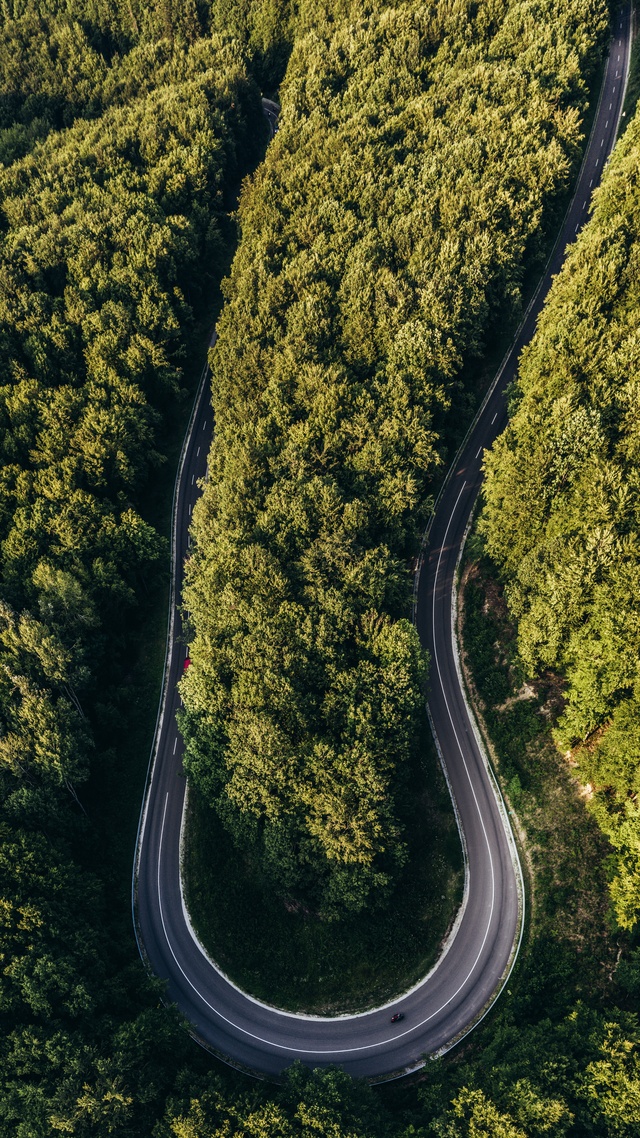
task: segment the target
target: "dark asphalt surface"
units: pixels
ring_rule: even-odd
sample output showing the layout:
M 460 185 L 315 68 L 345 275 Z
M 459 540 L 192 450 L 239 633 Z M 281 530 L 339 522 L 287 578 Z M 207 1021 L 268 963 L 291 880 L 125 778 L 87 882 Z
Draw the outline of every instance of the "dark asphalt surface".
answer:
M 278 121 L 280 112 L 280 108 L 278 104 L 272 100 L 266 98 L 262 98 L 262 105 L 263 113 L 266 119 L 269 128 L 270 138 L 273 139 L 278 129 Z
M 458 675 L 452 633 L 452 599 L 459 548 L 481 483 L 482 452 L 503 429 L 507 418 L 504 390 L 513 378 L 521 349 L 530 339 L 551 280 L 562 264 L 565 250 L 587 218 L 589 200 L 615 139 L 628 67 L 631 38 L 630 5 L 616 22 L 598 110 L 576 191 L 550 264 L 511 350 L 456 461 L 438 503 L 417 581 L 416 618 L 419 633 L 432 658 L 430 710 L 468 853 L 465 900 L 447 949 L 432 972 L 415 988 L 390 1006 L 354 1016 L 327 1018 L 294 1016 L 260 1004 L 234 987 L 209 961 L 190 932 L 180 888 L 180 838 L 186 782 L 181 769 L 182 743 L 174 719 L 180 702 L 176 689 L 186 654 L 176 600 L 180 594 L 192 507 L 199 493 L 198 482 L 205 474 L 213 427 L 208 378 L 204 373 L 184 448 L 174 504 L 172 612 L 162 701 L 137 844 L 133 897 L 134 921 L 141 953 L 154 973 L 167 981 L 167 996 L 177 1004 L 190 1023 L 194 1036 L 232 1064 L 274 1076 L 297 1058 L 314 1067 L 336 1062 L 354 1076 L 380 1077 L 414 1068 L 424 1056 L 445 1048 L 475 1023 L 504 982 L 514 958 L 521 921 L 519 870 L 507 816 L 501 807 L 474 733 Z M 405 1013 L 402 1023 L 390 1024 L 391 1011 Z

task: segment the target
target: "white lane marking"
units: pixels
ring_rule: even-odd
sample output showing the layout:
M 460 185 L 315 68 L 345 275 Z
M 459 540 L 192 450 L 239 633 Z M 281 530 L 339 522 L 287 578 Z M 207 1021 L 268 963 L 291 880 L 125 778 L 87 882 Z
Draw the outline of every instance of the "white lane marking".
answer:
M 177 735 L 176 738 L 174 740 L 173 752 L 172 752 L 175 756 L 177 744 Z
M 202 430 L 204 431 L 206 427 L 207 423 L 207 422 L 206 418 L 203 423 Z
M 575 231 L 577 234 L 579 227 L 579 222 L 575 227 Z
M 591 179 L 589 184 L 590 188 L 592 187 L 593 183 L 593 179 Z
M 609 120 L 607 120 L 605 125 L 605 129 L 607 129 L 609 125 Z
M 601 141 L 601 147 L 603 147 L 604 143 L 604 139 L 602 140 Z
M 587 200 L 585 200 L 583 204 L 583 210 L 586 209 L 587 205 Z
M 610 103 L 609 110 L 610 112 L 612 109 L 612 103 Z
M 494 413 L 493 419 L 491 420 L 491 424 L 492 426 L 494 422 L 495 423 L 497 416 L 497 411 L 495 415 Z
M 193 474 L 192 477 L 191 481 L 191 485 L 195 484 L 194 483 L 195 474 Z
M 475 456 L 476 460 L 482 451 L 484 447 L 480 446 Z
M 614 94 L 616 89 L 614 85 L 613 90 L 613 92 Z
M 452 995 L 439 1008 L 417 1024 L 384 1040 L 350 1048 L 311 1049 L 300 1045 L 291 1047 L 279 1042 L 259 1036 L 236 1024 L 210 1003 L 194 984 L 182 967 L 177 958 L 168 935 L 164 917 L 160 884 L 163 840 L 168 800 L 168 791 L 165 799 L 158 854 L 157 889 L 159 912 L 165 939 L 175 963 L 188 984 L 205 1005 L 217 1016 L 231 1027 L 259 1043 L 264 1043 L 278 1050 L 308 1055 L 335 1055 L 366 1051 L 392 1043 L 420 1029 L 439 1014 L 456 998 L 471 976 L 482 954 L 490 929 L 495 907 L 495 873 L 488 836 L 473 784 L 452 717 L 442 681 L 436 642 L 434 637 L 434 657 L 445 704 L 479 815 L 488 852 L 491 871 L 492 888 L 491 905 L 486 929 L 477 955 L 467 975 Z M 466 485 L 464 481 L 447 525 L 437 564 L 432 599 L 432 622 L 435 609 L 435 593 L 442 555 L 454 514 Z M 279 1014 L 295 1020 L 296 1015 Z
M 437 584 L 442 555 L 445 547 L 449 530 L 461 496 L 466 485 L 466 480 L 462 486 L 448 522 L 438 558 L 432 593 L 432 626 L 434 630 L 434 659 L 444 701 L 449 718 L 471 789 L 480 820 L 487 848 L 491 870 L 492 891 L 491 906 L 487 925 L 481 946 L 474 962 L 467 976 L 460 986 L 443 1008 L 456 996 L 469 978 L 474 970 L 482 952 L 487 939 L 495 905 L 495 874 L 491 849 L 486 829 L 466 760 L 455 726 L 448 702 L 440 668 L 435 631 L 435 605 Z
M 197 449 L 197 452 L 196 457 L 199 457 L 200 453 L 200 445 Z
M 594 164 L 597 169 L 599 159 L 597 157 Z

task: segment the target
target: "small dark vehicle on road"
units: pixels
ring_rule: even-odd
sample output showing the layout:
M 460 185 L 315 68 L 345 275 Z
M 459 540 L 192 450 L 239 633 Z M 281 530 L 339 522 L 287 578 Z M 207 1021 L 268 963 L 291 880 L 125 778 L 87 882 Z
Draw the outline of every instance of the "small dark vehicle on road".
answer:
M 398 1022 L 404 1019 L 404 1014 L 402 1013 L 395 1013 L 391 1018 L 391 1022 L 394 1023 Z

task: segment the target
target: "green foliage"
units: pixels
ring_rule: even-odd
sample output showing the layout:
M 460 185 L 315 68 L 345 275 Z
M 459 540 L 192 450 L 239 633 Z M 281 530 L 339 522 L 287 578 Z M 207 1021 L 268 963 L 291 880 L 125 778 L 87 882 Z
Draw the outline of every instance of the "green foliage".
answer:
M 54 1134 L 143 1134 L 149 1109 L 159 1116 L 187 1044 L 176 1017 L 157 1007 L 157 993 L 132 963 L 127 905 L 101 863 L 100 811 L 91 811 L 92 778 L 114 758 L 104 747 L 104 724 L 118 712 L 117 683 L 124 689 L 137 606 L 155 580 L 167 544 L 146 519 L 151 476 L 159 471 L 172 419 L 181 420 L 189 342 L 199 328 L 206 295 L 225 267 L 224 201 L 262 133 L 258 94 L 234 45 L 219 36 L 173 47 L 143 40 L 130 53 L 134 67 L 127 87 L 125 59 L 108 73 L 99 27 L 113 30 L 107 5 L 74 23 L 70 5 L 56 12 L 5 11 L 0 30 L 0 119 L 9 130 L 32 129 L 33 151 L 0 170 L 0 1056 L 0 1133 L 31 1138 Z M 139 693 L 127 690 L 129 715 Z M 101 94 L 112 81 L 112 98 Z
M 585 808 L 567 763 L 552 740 L 552 724 L 563 704 L 561 680 L 549 673 L 525 685 L 517 648 L 516 627 L 510 617 L 492 564 L 486 557 L 479 562 L 473 556 L 463 570 L 460 595 L 461 631 L 467 669 L 491 744 L 495 768 L 517 816 L 517 830 L 523 841 L 523 861 L 531 875 L 527 925 L 518 963 L 475 1055 L 427 1070 L 426 1087 L 418 1092 L 425 1114 L 433 1119 L 426 1132 L 441 1135 L 576 1135 L 632 1135 L 637 1128 L 640 1045 L 637 1017 L 611 1007 L 612 996 L 635 1009 L 640 988 L 638 950 L 620 956 L 626 942 L 613 943 L 607 915 L 607 844 Z M 618 992 L 611 992 L 616 959 Z M 483 543 L 475 541 L 470 548 L 476 553 Z
M 93 3 L 75 0 L 5 0 L 0 6 L 0 162 L 8 164 L 27 153 L 48 131 L 71 125 L 78 118 L 96 118 L 110 103 L 126 101 L 127 94 L 141 94 L 141 82 L 159 86 L 172 66 L 174 80 L 184 79 L 184 56 L 203 36 L 210 26 L 210 0 L 112 0 L 97 0 Z M 223 25 L 220 32 L 229 40 L 228 30 Z
M 293 4 L 290 0 L 216 0 L 211 9 L 212 28 L 231 35 L 240 42 L 250 58 L 252 73 L 265 93 L 274 93 L 284 77 L 295 33 L 300 26 L 303 15 L 304 5 Z
M 524 835 L 524 856 L 532 874 L 528 924 L 517 968 L 474 1055 L 427 1070 L 426 1085 L 418 1094 L 426 1116 L 433 1120 L 425 1133 L 450 1136 L 495 1134 L 536 1136 L 632 1135 L 637 1127 L 637 1079 L 640 1045 L 637 1017 L 610 1007 L 615 952 L 606 918 L 606 844 L 581 802 L 567 765 L 552 742 L 550 720 L 562 703 L 557 677 L 548 675 L 524 687 L 511 625 L 492 565 L 486 561 L 468 565 L 463 576 L 462 635 L 468 668 L 479 696 L 498 774 L 518 815 L 518 831 Z M 638 952 L 620 960 L 617 978 L 632 1007 L 638 988 Z
M 433 1123 L 425 1132 L 443 1138 L 478 1138 L 499 1135 L 508 1138 L 578 1135 L 632 1136 L 638 1127 L 638 1064 L 640 1057 L 640 1036 L 636 1016 L 619 1013 L 614 1021 L 580 1004 L 556 1025 L 544 1017 L 533 1027 L 503 1022 L 485 1049 L 482 1064 L 470 1060 L 433 1073 L 418 1095 L 427 1113 L 437 1113 Z M 441 1114 L 438 1109 L 450 1097 L 451 1103 Z
M 194 550 L 188 566 L 185 602 L 193 627 L 191 666 L 183 683 L 188 771 L 243 848 L 251 843 L 284 896 L 301 898 L 329 917 L 362 909 L 394 884 L 406 858 L 399 795 L 424 731 L 421 693 L 425 663 L 407 621 L 409 582 L 406 563 L 430 509 L 434 487 L 460 416 L 473 402 L 461 379 L 496 327 L 518 311 L 524 267 L 539 249 L 580 151 L 580 112 L 607 15 L 604 3 L 508 3 L 400 5 L 301 7 L 292 24 L 294 44 L 284 85 L 280 131 L 240 206 L 242 233 L 213 359 L 216 430 L 207 485 L 194 514 Z
M 624 700 L 618 705 L 604 733 L 579 752 L 579 768 L 583 779 L 597 789 L 589 805 L 617 853 L 614 874 L 611 884 L 611 892 L 617 920 L 624 928 L 632 929 L 640 917 L 640 810 L 638 806 L 638 794 L 640 790 L 640 700 L 637 696 Z
M 633 118 L 640 99 L 640 45 L 636 34 L 632 49 L 628 82 L 624 106 L 624 112 L 620 129 L 624 130 L 629 121 Z M 634 16 L 637 25 L 638 17 L 640 13 L 638 0 L 633 0 Z
M 529 928 L 518 984 L 517 1013 L 520 1022 L 538 1019 L 541 1007 L 556 1020 L 569 1011 L 576 994 L 587 999 L 606 990 L 615 967 L 615 946 L 611 943 L 607 898 L 607 857 L 611 850 L 592 817 L 585 813 L 584 803 L 564 757 L 559 754 L 553 740 L 553 724 L 563 697 L 557 677 L 546 675 L 534 683 L 522 684 L 515 633 L 500 586 L 495 579 L 495 569 L 488 560 L 466 564 L 461 587 L 462 641 L 468 670 L 491 744 L 493 761 L 510 809 L 517 815 L 519 831 L 526 835 L 523 859 L 532 874 Z
M 337 921 L 325 921 L 303 904 L 282 903 L 281 889 L 275 888 L 250 845 L 239 851 L 229 839 L 216 813 L 191 788 L 184 875 L 191 918 L 202 943 L 227 975 L 252 995 L 282 1007 L 321 1014 L 361 1010 L 387 1001 L 417 982 L 432 967 L 462 896 L 462 861 L 459 839 L 445 782 L 432 752 L 422 773 L 415 772 L 403 811 L 409 855 L 391 904 L 376 906 Z M 275 827 L 269 842 L 279 838 Z
M 598 193 L 592 220 L 581 235 L 549 297 L 535 339 L 524 354 L 517 385 L 514 417 L 486 460 L 485 506 L 482 525 L 487 548 L 504 575 L 510 608 L 518 620 L 519 651 L 526 673 L 555 667 L 567 678 L 567 703 L 557 736 L 563 747 L 588 740 L 575 755 L 583 780 L 596 790 L 589 804 L 617 852 L 611 890 L 616 917 L 622 926 L 630 929 L 640 916 L 640 815 L 636 806 L 640 765 L 640 694 L 638 582 L 640 578 L 640 515 L 637 324 L 639 311 L 640 201 L 637 172 L 640 149 L 640 118 L 636 117 L 619 144 Z
M 164 1121 L 157 1129 L 157 1138 L 220 1138 L 224 1135 L 242 1134 L 250 1138 L 313 1138 L 320 1134 L 325 1138 L 380 1138 L 388 1133 L 389 1119 L 376 1101 L 369 1088 L 352 1080 L 342 1072 L 333 1068 L 311 1072 L 297 1063 L 289 1071 L 283 1088 L 265 1102 L 264 1097 L 246 1092 L 232 1099 L 219 1078 L 210 1077 L 197 1097 L 181 1096 L 170 1102 Z
M 507 1009 L 479 1061 L 430 1065 L 419 1098 L 403 1089 L 394 1113 L 374 1091 L 335 1071 L 309 1072 L 297 1066 L 278 1090 L 211 1067 L 136 964 L 124 891 L 106 869 L 114 842 L 129 840 L 120 817 L 108 835 L 81 811 L 115 754 L 101 748 L 105 727 L 134 730 L 142 682 L 129 665 L 132 619 L 163 548 L 143 505 L 180 406 L 187 344 L 220 266 L 222 199 L 251 152 L 251 126 L 258 121 L 257 95 L 223 21 L 214 40 L 197 35 L 209 22 L 208 3 L 158 0 L 0 0 L 0 162 L 0 258 L 0 542 L 0 1134 L 18 1138 L 51 1138 L 51 1134 L 202 1138 L 234 1134 L 291 1138 L 425 1138 L 430 1134 L 631 1135 L 638 1129 L 638 1029 L 632 1015 L 566 1008 L 569 980 L 553 943 L 537 959 L 529 994 Z M 472 237 L 488 225 L 481 269 L 487 276 L 486 311 L 495 298 L 511 305 L 522 246 L 532 249 L 547 205 L 563 184 L 578 134 L 567 104 L 579 101 L 603 6 L 485 0 L 482 4 L 442 3 L 432 15 L 309 4 L 293 13 L 268 3 L 245 8 L 256 66 L 277 73 L 298 27 L 301 44 L 290 90 L 308 86 L 320 109 L 303 140 L 310 160 L 283 177 L 310 103 L 280 131 L 272 203 L 266 181 L 246 195 L 245 227 L 268 215 L 262 246 L 247 245 L 243 273 L 295 251 L 290 270 L 271 279 L 274 320 L 239 287 L 232 315 L 251 332 L 219 372 L 238 364 L 239 402 L 227 398 L 226 437 L 240 437 L 231 465 L 240 505 L 255 480 L 265 485 L 253 522 L 227 499 L 244 550 L 235 570 L 236 530 L 224 546 L 226 583 L 247 649 L 259 651 L 277 713 L 295 723 L 330 723 L 341 744 L 339 773 L 383 745 L 391 766 L 407 753 L 423 663 L 406 623 L 403 561 L 414 531 L 409 516 L 445 453 L 441 408 L 465 408 L 452 334 L 467 361 L 491 329 L 477 319 Z M 512 154 L 492 183 L 482 165 L 482 126 L 488 116 L 496 131 L 493 154 Z M 378 171 L 397 226 L 392 240 L 366 189 Z M 511 228 L 517 259 L 504 264 L 499 225 L 519 208 L 532 215 Z M 252 450 L 240 431 L 244 398 L 262 407 Z M 428 92 L 436 54 L 439 84 L 451 67 L 450 111 Z M 322 707 L 303 702 L 316 668 L 330 681 Z M 241 701 L 254 713 L 256 674 L 238 665 Z M 338 850 L 349 848 L 350 830 L 325 827 L 317 810 L 317 830 Z M 335 316 L 329 285 L 344 278 L 352 240 L 354 268 Z M 466 184 L 444 160 L 445 127 L 461 169 L 476 154 Z M 624 993 L 638 988 L 634 958 L 618 969 Z M 205 757 L 221 740 L 202 726 L 193 743 Z M 318 757 L 312 787 L 335 799 Z M 442 208 L 442 255 L 427 257 Z M 349 138 L 349 123 L 373 140 L 372 154 Z M 275 203 L 284 190 L 292 229 L 281 226 Z M 315 176 L 307 209 L 295 214 L 294 203 Z M 440 166 L 451 175 L 447 197 L 436 193 Z M 305 356 L 303 334 L 314 319 L 317 338 Z M 288 371 L 273 346 L 280 338 L 292 361 Z M 307 307 L 301 299 L 313 273 L 319 281 Z M 363 837 L 377 841 L 371 817 L 363 817 Z M 269 840 L 284 865 L 277 827 Z M 345 247 L 332 245 L 346 217 Z M 120 793 L 132 795 L 132 775 L 127 770 Z M 334 339 L 337 347 L 328 369 L 324 352 Z M 219 794 L 219 774 L 209 769 L 213 794 Z M 400 135 L 413 122 L 405 156 Z M 317 479 L 307 478 L 311 448 Z M 554 1022 L 543 1018 L 552 997 Z

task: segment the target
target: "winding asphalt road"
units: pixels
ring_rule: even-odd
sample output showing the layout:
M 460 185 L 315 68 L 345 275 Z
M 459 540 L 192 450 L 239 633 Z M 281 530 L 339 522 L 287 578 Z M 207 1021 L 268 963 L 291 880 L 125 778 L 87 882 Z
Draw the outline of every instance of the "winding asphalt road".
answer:
M 393 1003 L 393 1010 L 405 1013 L 402 1023 L 391 1025 L 389 1006 L 358 1015 L 330 1018 L 296 1016 L 271 1008 L 248 997 L 219 972 L 201 949 L 191 930 L 182 897 L 180 877 L 180 842 L 186 784 L 181 768 L 182 742 L 175 723 L 179 702 L 176 685 L 184 666 L 181 620 L 176 604 L 181 592 L 183 561 L 188 552 L 190 516 L 205 472 L 213 425 L 206 368 L 203 373 L 176 480 L 173 516 L 173 577 L 164 685 L 137 841 L 133 885 L 133 917 L 141 954 L 155 974 L 167 981 L 167 996 L 183 1011 L 195 1038 L 235 1066 L 274 1077 L 297 1058 L 314 1067 L 336 1062 L 353 1075 L 377 1079 L 417 1068 L 427 1055 L 446 1050 L 476 1024 L 504 986 L 517 952 L 522 921 L 523 899 L 519 865 L 507 815 L 493 781 L 467 707 L 459 674 L 452 625 L 456 566 L 470 515 L 481 484 L 482 452 L 504 428 L 506 420 L 505 388 L 513 378 L 522 347 L 529 341 L 553 275 L 560 269 L 567 247 L 587 217 L 589 201 L 614 142 L 621 113 L 631 48 L 631 11 L 625 3 L 616 24 L 595 121 L 575 193 L 550 263 L 514 342 L 453 465 L 438 502 L 416 577 L 415 614 L 419 633 L 432 658 L 430 714 L 455 805 L 466 854 L 466 879 L 463 905 L 437 965 L 421 983 Z

